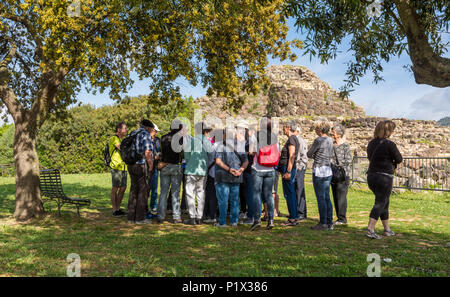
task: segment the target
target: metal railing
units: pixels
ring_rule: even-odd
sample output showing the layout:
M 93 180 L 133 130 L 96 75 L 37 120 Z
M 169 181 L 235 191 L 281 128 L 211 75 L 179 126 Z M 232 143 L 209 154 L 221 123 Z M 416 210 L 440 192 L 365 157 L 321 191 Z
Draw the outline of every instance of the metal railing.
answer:
M 412 190 L 422 190 L 441 191 L 450 192 L 450 157 L 404 157 L 403 162 L 399 164 L 394 173 L 393 188 L 400 188 Z M 351 167 L 351 179 L 352 183 L 367 183 L 367 177 L 366 173 L 369 166 L 369 161 L 367 157 L 361 156 L 354 156 Z

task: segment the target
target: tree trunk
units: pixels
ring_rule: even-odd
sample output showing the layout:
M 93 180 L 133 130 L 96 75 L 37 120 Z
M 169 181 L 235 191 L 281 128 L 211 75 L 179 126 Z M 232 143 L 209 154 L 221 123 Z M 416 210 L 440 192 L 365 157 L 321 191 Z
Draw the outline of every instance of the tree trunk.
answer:
M 440 57 L 433 49 L 429 43 L 424 27 L 420 20 L 412 1 L 408 0 L 395 0 L 398 12 L 401 19 L 408 42 L 408 44 L 414 77 L 417 84 L 427 84 L 436 87 L 444 88 L 450 86 L 450 59 L 444 57 Z
M 39 182 L 39 162 L 36 147 L 37 129 L 26 120 L 15 123 L 14 150 L 14 154 L 16 173 L 16 196 L 14 216 L 16 220 L 27 220 L 33 218 L 38 218 L 44 216 L 44 210 L 40 193 Z

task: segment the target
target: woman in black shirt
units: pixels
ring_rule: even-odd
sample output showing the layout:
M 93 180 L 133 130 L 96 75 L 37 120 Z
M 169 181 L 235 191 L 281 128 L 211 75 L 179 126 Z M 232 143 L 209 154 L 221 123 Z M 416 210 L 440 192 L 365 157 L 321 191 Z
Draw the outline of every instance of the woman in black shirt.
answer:
M 375 233 L 375 226 L 379 218 L 380 218 L 384 227 L 384 236 L 393 236 L 396 234 L 389 228 L 389 213 L 388 209 L 389 205 L 389 198 L 392 190 L 393 182 L 393 177 L 394 171 L 398 164 L 402 162 L 402 156 L 398 150 L 395 143 L 388 139 L 391 135 L 395 128 L 395 123 L 388 120 L 379 122 L 375 128 L 374 137 L 369 143 L 367 149 L 367 154 L 370 161 L 367 180 L 369 187 L 375 195 L 375 203 L 372 209 L 366 234 L 369 238 L 378 239 L 382 237 Z

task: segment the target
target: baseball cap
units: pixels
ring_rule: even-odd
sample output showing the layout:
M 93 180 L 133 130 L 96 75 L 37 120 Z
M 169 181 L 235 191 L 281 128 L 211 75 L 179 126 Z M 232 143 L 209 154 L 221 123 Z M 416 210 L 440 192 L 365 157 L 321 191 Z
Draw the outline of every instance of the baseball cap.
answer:
M 140 125 L 148 128 L 154 128 L 154 124 L 150 121 L 146 119 L 145 119 L 143 120 L 142 120 L 140 124 L 142 124 Z
M 160 130 L 156 124 L 154 124 L 154 128 L 153 128 L 156 132 L 160 132 Z

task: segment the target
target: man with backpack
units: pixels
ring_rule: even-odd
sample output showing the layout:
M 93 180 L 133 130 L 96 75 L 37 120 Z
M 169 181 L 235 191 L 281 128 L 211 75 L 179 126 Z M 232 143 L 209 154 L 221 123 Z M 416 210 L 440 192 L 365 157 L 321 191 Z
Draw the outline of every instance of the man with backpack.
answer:
M 127 214 L 121 210 L 120 207 L 125 192 L 127 187 L 127 166 L 122 159 L 120 152 L 120 147 L 122 139 L 127 135 L 127 127 L 124 122 L 116 123 L 116 132 L 114 136 L 109 139 L 106 151 L 107 151 L 107 155 L 105 158 L 105 165 L 109 166 L 111 171 L 112 179 L 111 201 L 112 205 L 113 212 L 113 216 L 122 216 Z
M 154 124 L 150 121 L 145 119 L 140 122 L 140 128 L 132 132 L 122 143 L 122 149 L 121 153 L 122 157 L 128 166 L 128 170 L 130 174 L 131 184 L 128 206 L 128 223 L 145 224 L 151 223 L 151 220 L 145 220 L 145 212 L 148 201 L 148 197 L 151 175 L 153 168 L 153 143 L 150 134 L 154 128 Z

